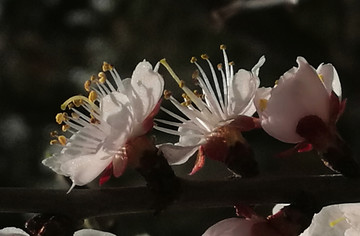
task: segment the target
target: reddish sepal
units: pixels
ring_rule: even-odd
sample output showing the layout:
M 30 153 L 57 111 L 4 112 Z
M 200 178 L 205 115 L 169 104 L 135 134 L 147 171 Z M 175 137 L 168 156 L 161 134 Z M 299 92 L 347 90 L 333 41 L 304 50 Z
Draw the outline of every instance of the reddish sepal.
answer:
M 190 174 L 189 172 L 189 175 L 193 175 L 194 174 L 201 169 L 204 165 L 205 161 L 204 150 L 203 146 L 200 146 L 197 156 L 197 158 L 194 166 L 191 172 Z
M 110 179 L 113 172 L 113 166 L 111 162 L 102 173 L 99 180 L 99 186 L 101 186 L 105 183 Z

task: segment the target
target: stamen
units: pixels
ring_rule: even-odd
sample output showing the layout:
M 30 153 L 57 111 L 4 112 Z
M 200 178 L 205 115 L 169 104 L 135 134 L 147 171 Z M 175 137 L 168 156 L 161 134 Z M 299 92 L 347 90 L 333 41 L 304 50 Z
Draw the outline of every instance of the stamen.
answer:
M 220 50 L 225 50 L 226 49 L 226 45 L 222 44 L 220 46 Z
M 71 125 L 66 124 L 64 125 L 62 125 L 62 131 L 65 132 L 68 130 L 69 130 L 70 126 Z
M 266 109 L 268 101 L 267 99 L 260 99 L 259 102 L 259 107 L 262 113 L 265 109 Z
M 58 136 L 58 132 L 56 131 L 51 131 L 50 134 L 51 137 L 57 137 Z
M 169 100 L 172 95 L 172 92 L 168 90 L 164 90 L 163 94 L 165 99 L 168 100 Z
M 202 100 L 198 98 L 195 94 L 193 94 L 191 90 L 184 85 L 184 84 L 175 73 L 170 66 L 166 61 L 166 59 L 161 59 L 160 62 L 168 71 L 170 74 L 178 84 L 189 97 L 195 104 L 198 108 L 201 111 L 208 112 L 207 108 L 206 108 L 202 102 Z
M 65 136 L 61 135 L 62 136 L 58 136 L 58 142 L 63 146 L 65 146 L 67 142 L 67 140 Z
M 206 54 L 202 54 L 201 57 L 202 59 L 207 60 L 209 59 L 209 56 Z
M 59 124 L 60 124 L 67 120 L 68 118 L 67 113 L 63 112 L 65 113 L 58 113 L 55 118 L 56 122 Z
M 82 105 L 82 102 L 85 101 L 90 104 L 90 106 L 96 110 L 98 110 L 97 109 L 96 105 L 92 102 L 86 97 L 82 95 L 77 95 L 68 99 L 61 105 L 61 109 L 64 110 L 65 110 L 69 103 L 74 103 L 74 105 L 78 107 L 78 106 Z
M 51 140 L 50 143 L 50 145 L 53 145 L 59 143 L 58 140 Z
M 333 227 L 337 224 L 347 219 L 345 217 L 341 217 L 333 221 L 329 222 L 329 226 L 332 227 Z
M 191 63 L 195 63 L 197 60 L 197 58 L 196 57 L 192 57 L 190 60 Z
M 90 80 L 91 82 L 96 81 L 97 81 L 97 77 L 95 75 L 91 75 Z
M 87 92 L 90 92 L 91 80 L 87 80 L 86 82 L 85 80 L 84 87 Z
M 74 119 L 79 119 L 79 115 L 77 113 L 73 112 L 72 114 L 71 112 L 71 117 Z
M 97 98 L 97 93 L 95 91 L 91 91 L 88 96 L 88 99 L 92 102 L 94 102 Z
M 106 62 L 103 62 L 102 68 L 103 72 L 105 72 L 113 69 L 113 66 L 110 64 Z
M 104 72 L 100 72 L 98 73 L 99 81 L 99 82 L 103 84 L 104 82 L 105 84 L 106 78 L 106 74 Z

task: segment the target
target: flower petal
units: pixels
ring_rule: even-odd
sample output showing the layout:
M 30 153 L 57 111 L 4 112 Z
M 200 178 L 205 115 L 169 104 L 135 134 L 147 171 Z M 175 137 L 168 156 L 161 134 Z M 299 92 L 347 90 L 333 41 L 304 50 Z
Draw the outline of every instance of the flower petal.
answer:
M 131 80 L 131 84 L 132 90 L 129 90 L 128 95 L 132 105 L 135 119 L 140 123 L 151 113 L 161 97 L 163 92 L 164 81 L 160 74 L 156 72 L 154 72 L 150 63 L 144 60 L 137 65 L 133 73 Z
M 329 96 L 333 90 L 335 93 L 339 98 L 341 101 L 342 91 L 341 85 L 338 74 L 336 70 L 332 64 L 322 64 L 317 68 L 317 72 L 322 79 L 325 87 L 329 94 Z
M 96 230 L 90 229 L 81 229 L 83 230 L 76 231 L 74 234 L 74 236 L 117 236 L 114 234 L 110 233 Z
M 75 185 L 81 186 L 86 184 L 90 182 L 94 179 L 110 164 L 112 160 L 111 156 L 107 153 L 101 149 L 95 154 L 91 154 L 75 156 L 70 156 L 66 154 L 56 154 L 44 160 L 43 164 L 49 167 L 59 174 L 69 176 Z
M 28 236 L 30 235 L 26 233 L 26 232 L 21 229 L 13 227 L 5 227 L 7 228 L 0 229 L 0 235 L 3 236 Z
M 158 146 L 159 150 L 161 150 L 170 165 L 179 165 L 184 163 L 197 151 L 199 147 L 198 145 L 192 146 L 180 146 L 172 144 L 166 143 L 168 144 L 162 144 Z
M 228 218 L 230 219 L 226 219 L 219 222 L 207 229 L 203 236 L 252 236 L 252 229 L 254 225 L 255 224 L 259 222 L 259 220 L 255 220 L 251 219 L 250 220 L 239 218 Z
M 315 69 L 308 64 L 304 58 L 298 56 L 297 60 L 299 67 L 291 69 L 282 76 L 272 91 L 266 107 L 263 111 L 262 116 L 262 126 L 265 131 L 272 136 L 284 142 L 295 143 L 303 141 L 303 138 L 296 133 L 297 122 L 303 117 L 309 115 L 315 115 L 321 118 L 326 124 L 329 119 L 329 96 Z

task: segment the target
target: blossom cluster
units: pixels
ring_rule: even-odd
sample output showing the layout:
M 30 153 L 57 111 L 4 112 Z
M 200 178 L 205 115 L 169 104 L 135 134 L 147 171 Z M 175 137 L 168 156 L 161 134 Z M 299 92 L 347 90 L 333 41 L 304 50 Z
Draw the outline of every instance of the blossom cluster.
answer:
M 56 122 L 62 125 L 62 135 L 55 131 L 51 133 L 51 143 L 60 146 L 60 150 L 42 162 L 58 174 L 69 177 L 73 183 L 69 191 L 74 187 L 85 185 L 99 177 L 100 186 L 109 180 L 111 176 L 120 177 L 128 165 L 135 169 L 146 168 L 146 157 L 150 152 L 165 158 L 169 165 L 179 165 L 185 163 L 196 153 L 196 162 L 190 174 L 194 174 L 204 166 L 206 158 L 221 162 L 236 176 L 251 177 L 259 174 L 257 162 L 250 144 L 245 139 L 242 133 L 261 128 L 271 136 L 283 142 L 295 144 L 289 153 L 316 150 L 326 166 L 348 177 L 358 177 L 360 173 L 358 165 L 351 155 L 350 149 L 337 132 L 336 123 L 345 109 L 346 100 L 342 98 L 341 83 L 336 69 L 330 64 L 321 64 L 315 69 L 302 57 L 297 58 L 297 66 L 284 73 L 275 83 L 273 87 L 260 87 L 259 71 L 265 62 L 265 56 L 261 57 L 251 70 L 241 69 L 235 70 L 235 64 L 229 60 L 225 45 L 220 45 L 224 62 L 213 67 L 208 55 L 204 54 L 200 56 L 208 68 L 204 69 L 194 56 L 191 60 L 197 69 L 192 76 L 192 80 L 199 90 L 191 90 L 186 82 L 179 78 L 165 59 L 160 60 L 154 67 L 148 62 L 144 60 L 137 65 L 131 77 L 123 80 L 112 65 L 104 62 L 102 72 L 83 83 L 88 96 L 77 95 L 66 100 L 61 107 L 69 112 L 63 112 L 56 115 Z M 183 101 L 178 101 L 169 90 L 164 90 L 164 78 L 158 71 L 161 65 L 167 70 L 183 92 Z M 157 144 L 148 135 L 152 128 L 165 133 L 178 136 L 178 142 Z M 251 223 L 236 219 L 227 220 L 226 225 L 231 221 L 237 233 L 237 227 L 252 226 L 254 222 L 265 222 L 257 218 Z M 171 102 L 180 113 L 173 111 L 161 106 L 162 98 Z M 173 120 L 166 120 L 155 117 L 160 110 L 170 116 Z M 255 235 L 247 232 L 240 235 Z M 206 235 L 221 235 L 210 233 Z M 154 171 L 150 167 L 148 172 Z

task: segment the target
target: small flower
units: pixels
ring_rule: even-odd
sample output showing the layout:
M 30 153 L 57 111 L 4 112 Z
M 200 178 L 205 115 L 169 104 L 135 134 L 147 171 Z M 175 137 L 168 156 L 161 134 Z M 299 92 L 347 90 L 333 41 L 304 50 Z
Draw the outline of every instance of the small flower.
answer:
M 322 64 L 315 70 L 303 57 L 297 57 L 298 68 L 293 68 L 288 71 L 278 80 L 273 88 L 259 88 L 257 92 L 254 100 L 257 111 L 261 120 L 261 126 L 268 134 L 281 141 L 289 143 L 295 143 L 299 144 L 294 148 L 299 152 L 308 151 L 313 148 L 317 150 L 325 164 L 329 167 L 349 176 L 359 175 L 359 170 L 357 165 L 351 157 L 349 149 L 345 143 L 338 134 L 336 130 L 336 122 L 344 111 L 346 100 L 341 99 L 342 94 L 340 81 L 337 73 L 334 67 L 330 64 Z
M 336 236 L 340 235 L 351 236 L 356 236 L 360 235 L 360 203 L 354 203 L 352 204 L 347 204 L 333 205 L 325 207 L 317 214 L 314 215 L 311 225 L 299 236 Z
M 250 72 L 241 68 L 237 73 L 234 73 L 234 62 L 229 62 L 225 50 L 225 46 L 221 44 L 220 48 L 223 52 L 224 60 L 224 65 L 219 64 L 217 68 L 220 74 L 220 81 L 207 55 L 203 54 L 201 58 L 206 61 L 209 66 L 211 73 L 210 78 L 203 70 L 194 57 L 190 61 L 196 65 L 198 70 L 193 75 L 193 80 L 200 86 L 202 93 L 196 91 L 192 91 L 188 88 L 183 80 L 180 80 L 164 59 L 161 62 L 166 68 L 184 92 L 183 96 L 184 102 L 180 103 L 173 97 L 169 91 L 165 91 L 164 96 L 172 102 L 174 106 L 188 118 L 186 119 L 164 108 L 162 110 L 180 122 L 174 122 L 158 119 L 154 121 L 176 127 L 178 131 L 164 127 L 156 126 L 154 128 L 167 133 L 179 136 L 179 141 L 174 144 L 162 144 L 159 148 L 168 160 L 170 164 L 174 165 L 183 164 L 198 150 L 197 161 L 191 173 L 192 174 L 199 170 L 203 165 L 205 156 L 214 160 L 223 162 L 234 172 L 243 176 L 257 174 L 257 164 L 253 159 L 253 155 L 252 151 L 241 134 L 242 131 L 247 131 L 253 129 L 256 125 L 252 116 L 255 110 L 252 100 L 259 85 L 258 73 L 266 58 L 262 57 Z M 211 84 L 212 82 L 215 86 L 215 90 Z
M 51 135 L 57 139 L 51 140 L 51 144 L 59 144 L 63 147 L 60 152 L 44 160 L 43 164 L 47 166 L 60 175 L 69 176 L 73 183 L 69 191 L 76 185 L 85 185 L 104 172 L 100 180 L 100 185 L 108 180 L 112 174 L 116 177 L 121 176 L 128 163 L 136 166 L 139 150 L 133 148 L 133 142 L 139 143 L 139 139 L 152 128 L 154 115 L 158 112 L 164 84 L 162 77 L 157 72 L 158 64 L 153 71 L 151 64 L 144 60 L 136 66 L 131 78 L 122 80 L 116 70 L 109 63 L 104 63 L 102 72 L 85 82 L 84 87 L 89 93 L 88 97 L 76 96 L 70 98 L 62 104 L 62 110 L 68 108 L 72 113 L 59 113 L 56 117 L 57 123 L 62 124 L 62 130 L 72 135 L 68 138 L 53 131 Z M 107 73 L 114 79 L 114 84 L 107 79 Z M 143 149 L 150 148 L 144 145 Z

